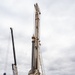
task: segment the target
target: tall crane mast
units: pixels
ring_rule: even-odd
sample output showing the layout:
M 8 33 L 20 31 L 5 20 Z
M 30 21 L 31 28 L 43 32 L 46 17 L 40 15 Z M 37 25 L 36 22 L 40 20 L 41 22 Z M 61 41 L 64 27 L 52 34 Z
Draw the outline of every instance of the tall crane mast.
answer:
M 39 48 L 40 44 L 39 35 L 39 27 L 40 23 L 39 25 L 40 19 L 40 14 L 41 14 L 38 4 L 36 4 L 38 3 L 34 4 L 35 10 L 35 30 L 34 34 L 32 38 L 32 60 L 31 69 L 28 74 L 29 75 L 40 75 L 39 66 Z
M 14 64 L 12 64 L 13 75 L 18 75 L 17 64 L 16 59 L 15 48 L 14 41 L 13 30 L 14 29 L 10 28 L 11 32 L 12 41 L 13 51 L 14 60 Z

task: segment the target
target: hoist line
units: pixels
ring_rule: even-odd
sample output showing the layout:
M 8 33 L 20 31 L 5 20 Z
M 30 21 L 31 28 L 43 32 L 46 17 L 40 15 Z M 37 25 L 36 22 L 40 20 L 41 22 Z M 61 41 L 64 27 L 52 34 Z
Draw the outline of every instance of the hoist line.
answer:
M 42 74 L 43 75 L 45 75 L 44 64 L 43 63 L 42 54 L 39 49 L 39 59 L 41 68 Z
M 4 72 L 7 72 L 8 60 L 9 53 L 10 45 L 10 34 L 9 34 L 7 42 L 7 47 L 6 52 L 5 63 L 4 68 Z

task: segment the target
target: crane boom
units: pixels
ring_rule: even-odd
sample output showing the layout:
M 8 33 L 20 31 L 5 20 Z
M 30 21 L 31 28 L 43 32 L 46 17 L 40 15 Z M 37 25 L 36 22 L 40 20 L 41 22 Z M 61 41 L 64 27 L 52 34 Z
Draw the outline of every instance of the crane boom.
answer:
M 38 42 L 40 42 L 39 37 L 39 27 L 40 23 L 39 25 L 40 18 L 39 18 L 41 13 L 39 7 L 37 3 L 35 5 L 34 3 L 35 11 L 35 30 L 34 34 L 32 38 L 32 63 L 31 70 L 30 70 L 28 75 L 40 75 L 39 66 L 39 47 L 40 43 Z
M 12 41 L 13 51 L 14 60 L 14 64 L 12 64 L 13 75 L 18 75 L 17 65 L 16 60 L 15 48 L 14 41 L 13 30 L 14 29 L 10 28 L 11 32 Z
M 16 64 L 16 57 L 15 50 L 14 39 L 13 34 L 13 30 L 14 29 L 10 28 L 11 32 L 12 42 L 13 49 L 14 61 L 15 66 Z

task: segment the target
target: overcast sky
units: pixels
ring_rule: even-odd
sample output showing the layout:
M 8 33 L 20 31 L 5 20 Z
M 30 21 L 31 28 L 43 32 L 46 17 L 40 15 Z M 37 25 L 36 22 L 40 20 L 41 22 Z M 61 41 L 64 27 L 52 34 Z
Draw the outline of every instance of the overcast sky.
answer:
M 13 57 L 11 39 L 10 27 L 12 27 L 14 32 L 14 39 L 15 43 L 16 55 L 18 67 L 18 71 L 19 75 L 28 75 L 28 73 L 31 67 L 31 58 L 32 42 L 31 44 L 32 39 L 31 38 L 34 32 L 34 14 L 35 12 L 34 5 L 37 1 L 40 8 L 42 15 L 41 13 L 40 28 L 40 34 L 41 46 L 40 50 L 41 54 L 41 59 L 44 73 L 46 74 L 44 75 L 75 75 L 75 0 L 31 0 L 0 0 L 0 75 L 3 75 L 4 71 L 5 73 L 6 71 L 7 75 L 13 75 L 12 72 L 12 68 L 11 64 L 13 63 Z

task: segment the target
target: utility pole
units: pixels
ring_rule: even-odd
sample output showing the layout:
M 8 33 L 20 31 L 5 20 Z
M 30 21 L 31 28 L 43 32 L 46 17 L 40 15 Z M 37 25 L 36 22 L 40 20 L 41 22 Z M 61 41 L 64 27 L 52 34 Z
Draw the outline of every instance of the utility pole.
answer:
M 39 66 L 39 48 L 40 44 L 39 35 L 39 27 L 40 23 L 39 25 L 40 19 L 40 14 L 41 14 L 38 4 L 36 4 L 38 3 L 34 4 L 35 10 L 35 30 L 34 34 L 32 38 L 32 60 L 31 69 L 28 74 L 29 75 L 40 75 Z
M 10 28 L 11 32 L 12 41 L 13 51 L 14 60 L 14 64 L 12 64 L 13 75 L 18 75 L 17 65 L 16 60 L 15 48 L 14 41 L 13 30 L 14 29 Z

